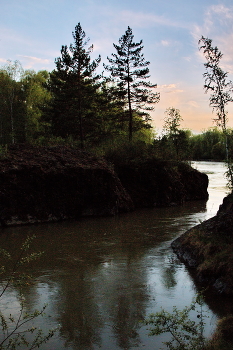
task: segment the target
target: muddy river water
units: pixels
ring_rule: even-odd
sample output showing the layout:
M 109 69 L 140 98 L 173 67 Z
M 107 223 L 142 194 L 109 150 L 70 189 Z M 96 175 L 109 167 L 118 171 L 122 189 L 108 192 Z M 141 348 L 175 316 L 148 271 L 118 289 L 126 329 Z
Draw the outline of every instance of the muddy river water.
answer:
M 141 321 L 151 313 L 164 309 L 171 311 L 174 305 L 181 309 L 190 304 L 198 289 L 185 266 L 176 258 L 170 247 L 171 241 L 191 227 L 215 215 L 227 192 L 224 163 L 196 162 L 192 166 L 209 175 L 209 200 L 190 202 L 178 207 L 145 209 L 115 217 L 99 218 L 87 218 L 76 221 L 1 229 L 0 244 L 11 251 L 16 251 L 27 235 L 36 235 L 33 248 L 44 252 L 43 256 L 27 270 L 33 277 L 32 283 L 24 288 L 25 306 L 28 311 L 41 308 L 47 304 L 44 316 L 36 319 L 33 324 L 45 330 L 59 326 L 57 333 L 42 349 L 114 350 L 129 349 L 134 350 L 167 348 L 162 344 L 166 336 L 149 337 L 147 328 Z M 204 309 L 208 314 L 205 333 L 208 337 L 214 330 L 217 317 L 225 312 L 220 299 L 208 295 Z M 6 291 L 1 299 L 1 310 L 16 315 L 19 311 L 18 289 L 11 288 Z

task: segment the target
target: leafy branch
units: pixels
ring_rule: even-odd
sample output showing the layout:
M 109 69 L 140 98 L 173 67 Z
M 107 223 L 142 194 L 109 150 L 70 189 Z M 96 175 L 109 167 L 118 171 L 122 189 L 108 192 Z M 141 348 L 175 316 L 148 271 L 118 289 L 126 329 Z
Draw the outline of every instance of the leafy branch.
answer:
M 205 325 L 204 318 L 207 317 L 203 312 L 203 299 L 199 294 L 191 304 L 191 305 L 186 307 L 182 310 L 178 310 L 174 305 L 172 313 L 168 312 L 163 309 L 159 312 L 150 315 L 143 323 L 150 326 L 149 331 L 149 335 L 152 336 L 160 335 L 166 333 L 170 334 L 171 338 L 169 341 L 162 342 L 171 350 L 202 350 L 206 342 L 204 335 L 204 327 Z M 190 319 L 190 311 L 196 311 L 197 313 L 198 323 Z
M 11 315 L 5 316 L 3 311 L 0 310 L 0 327 L 3 336 L 0 342 L 0 350 L 15 350 L 23 345 L 30 349 L 38 348 L 52 337 L 56 331 L 56 329 L 49 330 L 48 334 L 44 335 L 42 330 L 32 326 L 25 329 L 25 326 L 30 324 L 35 319 L 40 316 L 43 316 L 46 308 L 46 304 L 41 310 L 35 310 L 31 313 L 25 312 L 25 302 L 22 291 L 22 287 L 28 284 L 30 276 L 20 272 L 20 268 L 26 264 L 28 264 L 38 259 L 43 254 L 42 252 L 36 253 L 28 253 L 32 243 L 36 236 L 29 236 L 24 242 L 20 248 L 18 256 L 14 261 L 10 253 L 3 249 L 0 249 L 0 254 L 6 262 L 6 264 L 0 267 L 0 273 L 2 276 L 7 274 L 7 278 L 0 294 L 0 299 L 11 285 L 16 285 L 19 289 L 20 311 L 16 318 Z M 26 337 L 30 334 L 35 334 L 34 339 L 30 342 Z M 11 267 L 7 269 L 10 265 L 10 262 L 13 262 Z

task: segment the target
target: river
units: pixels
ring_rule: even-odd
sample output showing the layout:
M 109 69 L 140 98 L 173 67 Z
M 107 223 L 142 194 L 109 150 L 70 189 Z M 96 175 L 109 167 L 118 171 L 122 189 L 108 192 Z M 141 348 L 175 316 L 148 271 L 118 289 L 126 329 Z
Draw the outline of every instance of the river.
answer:
M 181 309 L 190 304 L 196 294 L 197 289 L 185 266 L 177 259 L 170 247 L 172 240 L 198 223 L 215 215 L 227 192 L 224 163 L 211 162 L 194 162 L 192 166 L 209 175 L 209 200 L 190 202 L 178 207 L 145 209 L 113 217 L 101 218 L 87 218 L 76 221 L 1 229 L 0 245 L 15 252 L 27 236 L 35 234 L 34 249 L 45 252 L 41 258 L 26 270 L 33 276 L 32 283 L 24 287 L 25 307 L 28 311 L 41 308 L 46 304 L 45 316 L 36 318 L 33 324 L 45 331 L 51 328 L 60 326 L 55 335 L 42 349 L 114 350 L 156 350 L 163 347 L 164 336 L 149 337 L 147 327 L 140 322 L 150 314 L 165 309 L 170 312 L 174 305 Z M 209 316 L 206 322 L 206 337 L 214 331 L 217 318 L 223 311 L 209 295 L 203 309 Z M 19 300 L 17 288 L 11 288 L 6 291 L 1 299 L 1 310 L 16 315 L 19 311 Z

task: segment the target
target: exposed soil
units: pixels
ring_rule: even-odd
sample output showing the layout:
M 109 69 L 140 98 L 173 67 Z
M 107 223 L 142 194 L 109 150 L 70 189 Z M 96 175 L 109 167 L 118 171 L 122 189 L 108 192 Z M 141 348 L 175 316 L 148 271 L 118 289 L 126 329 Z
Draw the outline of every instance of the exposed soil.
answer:
M 62 146 L 50 147 L 37 147 L 29 145 L 15 145 L 10 147 L 6 155 L 2 156 L 0 160 L 0 222 L 2 226 L 34 223 L 63 220 L 85 216 L 93 216 L 114 215 L 141 207 L 165 206 L 181 204 L 186 200 L 208 199 L 208 177 L 186 164 L 171 162 L 164 162 L 153 159 L 122 167 L 117 166 L 117 164 L 111 165 L 104 159 L 82 151 Z

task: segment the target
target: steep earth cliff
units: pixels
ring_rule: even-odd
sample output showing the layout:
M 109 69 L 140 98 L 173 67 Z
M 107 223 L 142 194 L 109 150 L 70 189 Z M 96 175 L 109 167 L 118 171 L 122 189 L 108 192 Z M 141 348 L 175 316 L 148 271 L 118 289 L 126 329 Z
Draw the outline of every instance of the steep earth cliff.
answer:
M 96 157 L 86 152 L 64 147 L 35 147 L 24 145 L 15 145 L 10 147 L 6 155 L 0 159 L 0 222 L 1 226 L 63 220 L 85 216 L 94 216 L 111 215 L 132 210 L 137 207 L 169 205 L 180 204 L 187 200 L 206 199 L 207 195 L 208 177 L 185 164 L 163 162 L 155 160 L 146 161 L 125 167 L 121 167 L 111 165 L 102 158 Z
M 119 212 L 129 211 L 133 209 L 133 203 L 114 171 L 103 159 L 92 156 L 87 153 L 63 147 L 36 147 L 17 145 L 9 150 L 6 158 L 0 160 L 0 220 L 2 225 L 7 225 L 62 220 L 70 218 L 77 218 L 81 216 L 100 215 L 113 215 Z
M 207 190 L 208 186 L 208 176 L 205 174 L 200 172 L 183 162 L 177 162 L 157 160 L 152 158 L 138 163 L 136 165 L 132 162 L 128 164 L 115 166 L 116 171 L 123 185 L 127 190 L 131 197 L 136 207 L 157 207 L 175 205 L 180 205 L 187 201 L 194 200 L 208 199 L 208 194 Z

